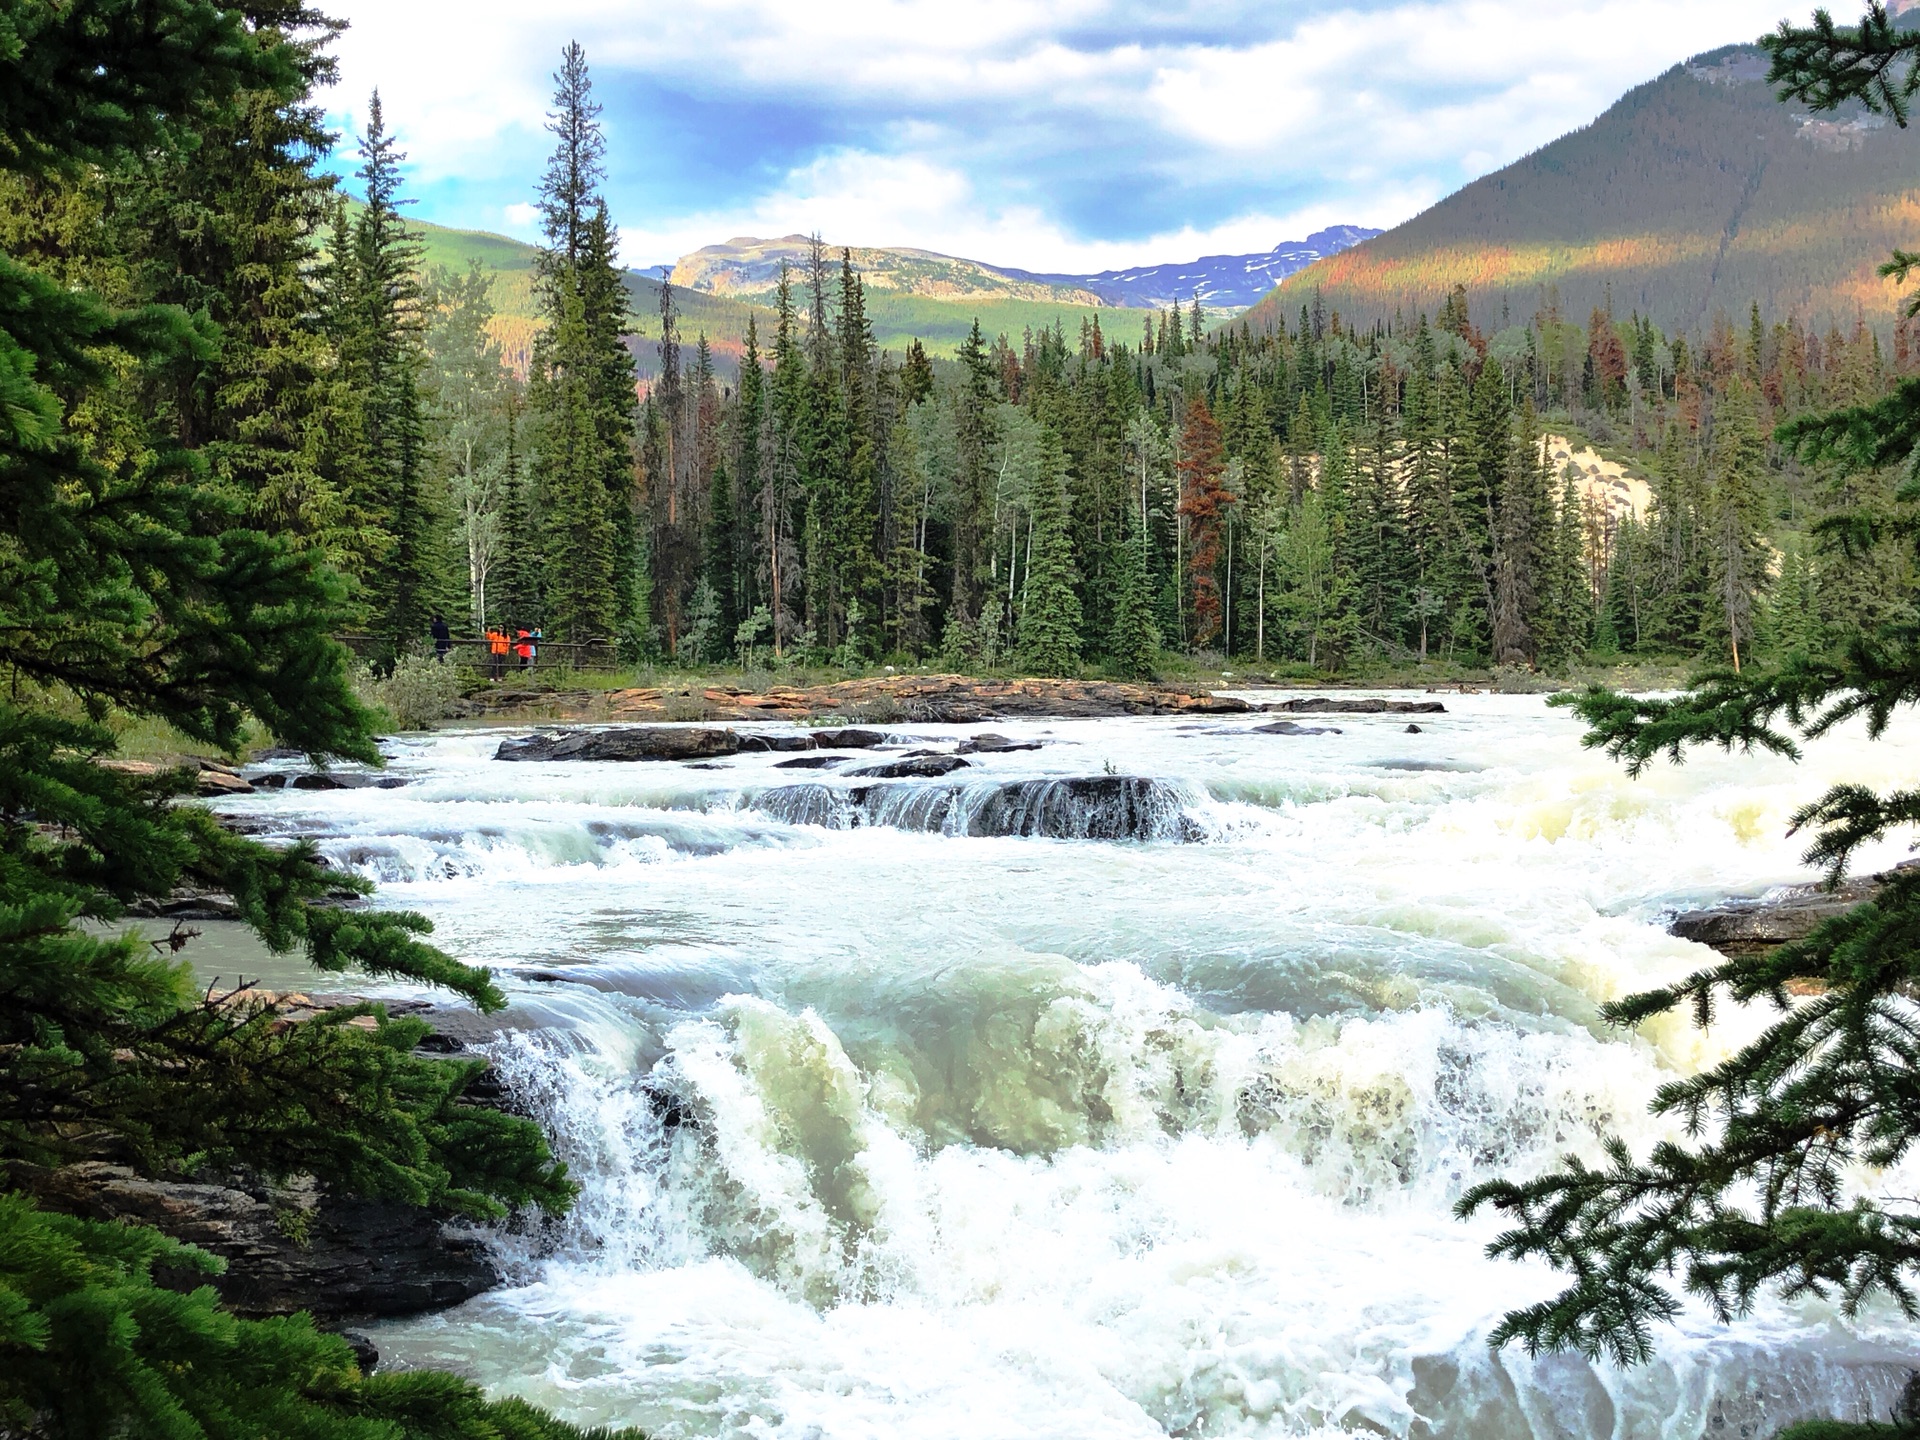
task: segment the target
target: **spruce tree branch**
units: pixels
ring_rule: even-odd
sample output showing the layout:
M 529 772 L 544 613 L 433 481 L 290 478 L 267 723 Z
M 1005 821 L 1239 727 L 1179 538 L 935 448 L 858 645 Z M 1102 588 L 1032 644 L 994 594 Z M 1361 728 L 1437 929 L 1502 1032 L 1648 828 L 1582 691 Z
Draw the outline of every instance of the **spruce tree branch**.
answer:
M 1875 113 L 1886 115 L 1902 128 L 1908 124 L 1908 102 L 1920 86 L 1916 57 L 1920 55 L 1920 33 L 1896 29 L 1882 0 L 1872 0 L 1857 28 L 1837 27 L 1827 9 L 1816 10 L 1810 27 L 1795 27 L 1783 21 L 1778 31 L 1760 40 L 1771 61 L 1767 79 L 1782 101 L 1801 100 L 1817 111 L 1830 111 L 1849 101 L 1857 101 Z

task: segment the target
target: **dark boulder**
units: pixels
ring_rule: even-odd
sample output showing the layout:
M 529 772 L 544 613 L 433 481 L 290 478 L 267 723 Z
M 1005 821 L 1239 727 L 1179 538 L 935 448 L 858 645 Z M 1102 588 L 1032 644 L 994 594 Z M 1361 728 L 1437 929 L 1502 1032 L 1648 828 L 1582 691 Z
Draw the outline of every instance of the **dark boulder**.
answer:
M 962 755 L 981 753 L 1002 753 L 1039 750 L 1044 742 L 1038 740 L 1016 741 L 995 733 L 988 732 L 966 738 L 957 747 L 956 753 Z
M 354 772 L 317 771 L 297 773 L 290 780 L 290 788 L 312 791 L 324 791 L 373 788 L 390 789 L 403 787 L 407 782 L 400 777 Z
M 642 726 L 540 733 L 522 739 L 502 741 L 494 758 L 509 761 L 594 761 L 613 762 L 705 760 L 738 753 L 742 747 L 740 735 L 729 729 Z
M 1669 932 L 1681 938 L 1700 943 L 1733 958 L 1757 956 L 1790 942 L 1804 939 L 1826 921 L 1836 918 L 1877 894 L 1888 876 L 1881 874 L 1853 879 L 1830 891 L 1818 885 L 1797 886 L 1769 899 L 1736 901 L 1715 907 L 1681 914 L 1670 923 Z
M 970 762 L 956 755 L 924 753 L 898 760 L 849 772 L 851 777 L 881 779 L 937 778 L 969 766 Z
M 1330 734 L 1342 734 L 1341 730 L 1335 727 L 1304 726 L 1291 721 L 1283 720 L 1256 727 L 1249 733 L 1257 733 L 1296 736 Z
M 888 737 L 883 732 L 854 728 L 824 729 L 813 732 L 812 739 L 816 748 L 853 749 L 867 749 L 876 748 L 884 744 Z
M 814 738 L 804 734 L 765 735 L 748 733 L 739 735 L 741 751 L 765 751 L 780 752 L 805 751 L 814 748 Z
M 842 763 L 852 757 L 828 754 L 811 754 L 775 763 L 773 768 L 782 769 L 824 769 Z

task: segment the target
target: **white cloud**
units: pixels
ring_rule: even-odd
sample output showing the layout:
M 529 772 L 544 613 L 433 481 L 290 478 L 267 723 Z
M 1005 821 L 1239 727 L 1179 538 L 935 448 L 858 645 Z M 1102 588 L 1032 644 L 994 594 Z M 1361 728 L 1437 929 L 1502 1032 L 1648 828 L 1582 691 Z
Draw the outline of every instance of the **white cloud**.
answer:
M 1394 224 L 1469 179 L 1588 121 L 1623 91 L 1695 51 L 1760 33 L 1778 18 L 1779 0 L 1320 0 L 1230 12 L 1207 5 L 1131 17 L 1121 0 L 850 0 L 806 7 L 779 0 L 557 0 L 534 8 L 498 0 L 348 0 L 336 110 L 350 113 L 376 84 L 420 183 L 454 185 L 466 212 L 427 214 L 450 223 L 527 225 L 526 195 L 539 159 L 550 72 L 568 38 L 584 42 L 612 122 L 625 84 L 831 116 L 836 140 L 725 198 L 669 173 L 640 134 L 615 131 L 612 193 L 630 261 L 650 264 L 732 235 L 819 231 L 864 243 L 908 244 L 1035 269 L 1091 269 L 1269 247 L 1327 222 Z M 645 205 L 621 203 L 621 184 L 647 185 Z M 743 152 L 739 176 L 766 168 Z

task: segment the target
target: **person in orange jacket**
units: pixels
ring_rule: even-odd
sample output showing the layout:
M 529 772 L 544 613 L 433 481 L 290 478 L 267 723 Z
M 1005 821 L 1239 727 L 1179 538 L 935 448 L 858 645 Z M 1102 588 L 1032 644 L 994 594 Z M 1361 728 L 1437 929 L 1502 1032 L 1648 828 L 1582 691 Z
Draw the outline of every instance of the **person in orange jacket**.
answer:
M 496 629 L 489 629 L 486 634 L 490 661 L 489 672 L 491 679 L 498 680 L 503 677 L 510 645 L 509 637 L 503 631 Z

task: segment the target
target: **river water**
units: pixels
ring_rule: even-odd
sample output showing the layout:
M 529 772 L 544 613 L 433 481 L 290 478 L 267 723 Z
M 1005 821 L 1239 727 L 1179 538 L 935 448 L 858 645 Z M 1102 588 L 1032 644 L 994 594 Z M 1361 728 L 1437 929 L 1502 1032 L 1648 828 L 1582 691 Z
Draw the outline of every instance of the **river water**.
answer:
M 1537 697 L 1462 696 L 1442 716 L 1299 718 L 1341 733 L 1263 735 L 1254 716 L 889 727 L 889 747 L 821 772 L 781 768 L 777 752 L 690 764 L 508 764 L 490 758 L 504 732 L 463 732 L 395 742 L 397 789 L 261 794 L 221 806 L 319 839 L 333 862 L 381 881 L 378 903 L 426 912 L 446 949 L 499 970 L 514 1003 L 493 1054 L 584 1187 L 565 1221 L 495 1235 L 508 1284 L 449 1313 L 376 1327 L 383 1364 L 445 1364 L 581 1422 L 638 1424 L 666 1436 L 868 1437 L 1435 1436 L 1762 1436 L 1802 1414 L 1879 1415 L 1906 1372 L 1911 1333 L 1880 1309 L 1850 1323 L 1819 1302 L 1771 1303 L 1727 1330 L 1696 1314 L 1661 1335 L 1658 1361 L 1631 1371 L 1485 1348 L 1498 1315 L 1559 1288 L 1546 1270 L 1483 1257 L 1497 1222 L 1456 1223 L 1450 1204 L 1480 1178 L 1531 1174 L 1613 1130 L 1643 1148 L 1665 1132 L 1645 1112 L 1656 1085 L 1725 1053 L 1765 1017 L 1733 1015 L 1707 1039 L 1678 1023 L 1623 1036 L 1596 1021 L 1596 1003 L 1685 974 L 1714 957 L 1663 932 L 1666 912 L 1805 878 L 1785 817 L 1836 778 L 1920 784 L 1920 745 L 1840 735 L 1799 764 L 1705 753 L 1631 781 Z M 862 796 L 846 771 L 987 731 L 1043 745 Z

